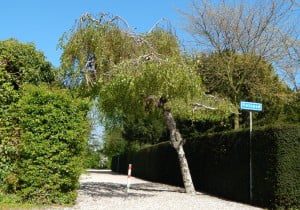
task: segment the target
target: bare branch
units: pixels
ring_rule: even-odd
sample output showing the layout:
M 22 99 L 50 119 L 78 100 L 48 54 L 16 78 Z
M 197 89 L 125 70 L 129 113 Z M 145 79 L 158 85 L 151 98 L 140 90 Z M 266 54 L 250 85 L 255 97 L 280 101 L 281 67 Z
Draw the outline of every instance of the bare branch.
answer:
M 293 65 L 293 69 L 299 68 L 299 57 L 297 62 L 295 62 L 295 52 L 292 48 L 299 47 L 299 40 L 298 35 L 300 31 L 298 24 L 294 23 L 299 17 L 299 2 L 296 0 L 270 0 L 247 2 L 239 1 L 239 3 L 235 4 L 228 0 L 223 0 L 220 4 L 215 4 L 211 1 L 207 0 L 195 0 L 192 5 L 192 12 L 182 14 L 187 18 L 189 25 L 187 29 L 195 38 L 199 45 L 204 49 L 211 51 L 223 52 L 228 50 L 237 53 L 246 53 L 260 56 L 270 62 L 280 70 L 285 72 L 286 75 L 294 72 L 294 76 L 290 80 L 295 80 L 296 75 L 296 71 L 291 71 L 291 67 L 286 68 L 286 64 Z
M 194 103 L 192 104 L 193 106 L 193 112 L 197 110 L 198 109 L 206 109 L 213 110 L 217 110 L 217 108 L 208 106 L 203 104 L 198 103 Z
M 162 22 L 167 20 L 168 19 L 162 18 L 159 20 L 152 26 L 148 32 L 149 33 L 150 33 L 155 29 L 156 29 L 158 25 Z

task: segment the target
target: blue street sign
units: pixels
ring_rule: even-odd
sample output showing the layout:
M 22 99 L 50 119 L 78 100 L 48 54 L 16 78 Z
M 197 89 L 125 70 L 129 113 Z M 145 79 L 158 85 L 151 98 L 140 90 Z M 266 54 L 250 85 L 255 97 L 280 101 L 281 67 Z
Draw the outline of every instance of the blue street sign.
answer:
M 240 107 L 242 110 L 257 111 L 262 111 L 262 104 L 260 103 L 249 102 L 241 101 L 240 103 Z

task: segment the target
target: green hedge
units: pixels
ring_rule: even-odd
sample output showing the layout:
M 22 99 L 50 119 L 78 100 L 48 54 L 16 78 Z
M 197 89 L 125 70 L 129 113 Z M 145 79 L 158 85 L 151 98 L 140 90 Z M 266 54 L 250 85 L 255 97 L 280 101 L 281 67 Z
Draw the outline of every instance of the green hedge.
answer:
M 82 169 L 82 155 L 85 148 L 88 135 L 89 127 L 86 117 L 88 109 L 88 104 L 82 100 L 72 98 L 68 92 L 62 89 L 45 86 L 36 86 L 28 85 L 22 88 L 22 93 L 18 102 L 11 105 L 10 110 L 5 113 L 9 123 L 5 126 L 9 126 L 14 123 L 14 128 L 6 131 L 14 135 L 3 137 L 0 141 L 0 150 L 2 150 L 0 161 L 1 167 L 8 169 L 0 172 L 0 191 L 7 193 L 18 195 L 22 202 L 43 203 L 71 203 L 75 201 L 78 184 L 78 179 Z
M 300 125 L 285 125 L 283 126 L 265 127 L 254 130 L 252 139 L 253 153 L 253 204 L 264 207 L 275 208 L 281 207 L 288 208 L 300 208 L 300 157 L 299 153 L 300 149 Z M 215 195 L 241 202 L 250 203 L 249 198 L 249 130 L 242 130 L 235 132 L 231 132 L 195 137 L 192 139 L 188 139 L 185 145 L 185 149 L 192 176 L 196 189 L 202 191 Z M 163 143 L 146 148 L 134 154 L 119 156 L 119 171 L 123 173 L 127 173 L 127 165 L 129 162 L 133 164 L 133 176 L 135 176 L 154 181 L 178 185 L 182 185 L 181 176 L 176 153 L 169 143 Z M 112 170 L 117 171 L 117 162 L 118 157 L 114 157 L 112 161 Z

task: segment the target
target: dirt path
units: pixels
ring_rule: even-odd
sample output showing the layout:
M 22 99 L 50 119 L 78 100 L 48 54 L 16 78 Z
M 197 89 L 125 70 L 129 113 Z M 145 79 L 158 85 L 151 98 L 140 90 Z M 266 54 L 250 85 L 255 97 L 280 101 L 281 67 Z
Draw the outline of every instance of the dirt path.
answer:
M 108 170 L 88 170 L 88 172 L 82 175 L 80 179 L 81 186 L 75 206 L 70 208 L 63 208 L 67 210 L 72 209 L 93 210 L 104 209 L 108 210 L 113 209 L 136 209 L 140 210 L 151 209 L 155 210 L 160 209 L 179 209 L 177 210 L 187 209 L 224 210 L 250 210 L 261 209 L 250 206 L 234 202 L 223 200 L 215 197 L 209 196 L 199 192 L 193 196 L 185 194 L 182 188 L 166 185 L 150 182 L 135 178 L 132 177 L 131 182 L 132 183 L 129 195 L 127 195 L 126 190 L 127 176 L 116 174 Z

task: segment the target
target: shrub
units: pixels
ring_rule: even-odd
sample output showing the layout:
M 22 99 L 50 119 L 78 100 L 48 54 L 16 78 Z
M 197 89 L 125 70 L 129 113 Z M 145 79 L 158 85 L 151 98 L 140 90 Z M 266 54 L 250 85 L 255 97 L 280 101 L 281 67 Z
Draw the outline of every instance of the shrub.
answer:
M 89 129 L 86 117 L 88 109 L 88 104 L 82 100 L 72 98 L 68 92 L 64 90 L 49 87 L 44 85 L 38 86 L 26 85 L 22 90 L 22 95 L 18 102 L 11 107 L 10 114 L 15 123 L 18 133 L 18 137 L 15 144 L 10 147 L 14 149 L 16 157 L 10 164 L 12 169 L 4 175 L 2 190 L 6 191 L 6 193 L 15 193 L 24 201 L 38 203 L 70 203 L 74 201 L 76 197 L 76 190 L 78 186 L 78 179 L 82 169 L 82 154 L 85 149 Z M 1 158 L 10 158 L 9 154 Z
M 253 204 L 264 207 L 277 208 L 300 208 L 300 170 L 299 166 L 300 160 L 300 125 L 280 125 L 282 126 L 265 127 L 254 130 L 252 141 L 253 154 L 252 158 L 253 166 Z M 249 130 L 242 130 L 195 137 L 186 140 L 185 149 L 192 176 L 196 189 L 212 194 L 237 201 L 249 203 Z M 119 158 L 115 156 L 112 161 L 112 170 L 116 171 L 118 161 L 119 163 L 118 170 L 126 174 L 128 162 L 133 164 L 133 176 L 136 176 L 154 181 L 178 185 L 183 185 L 176 153 L 169 143 L 162 143 L 157 145 L 143 149 L 134 154 L 123 154 Z

